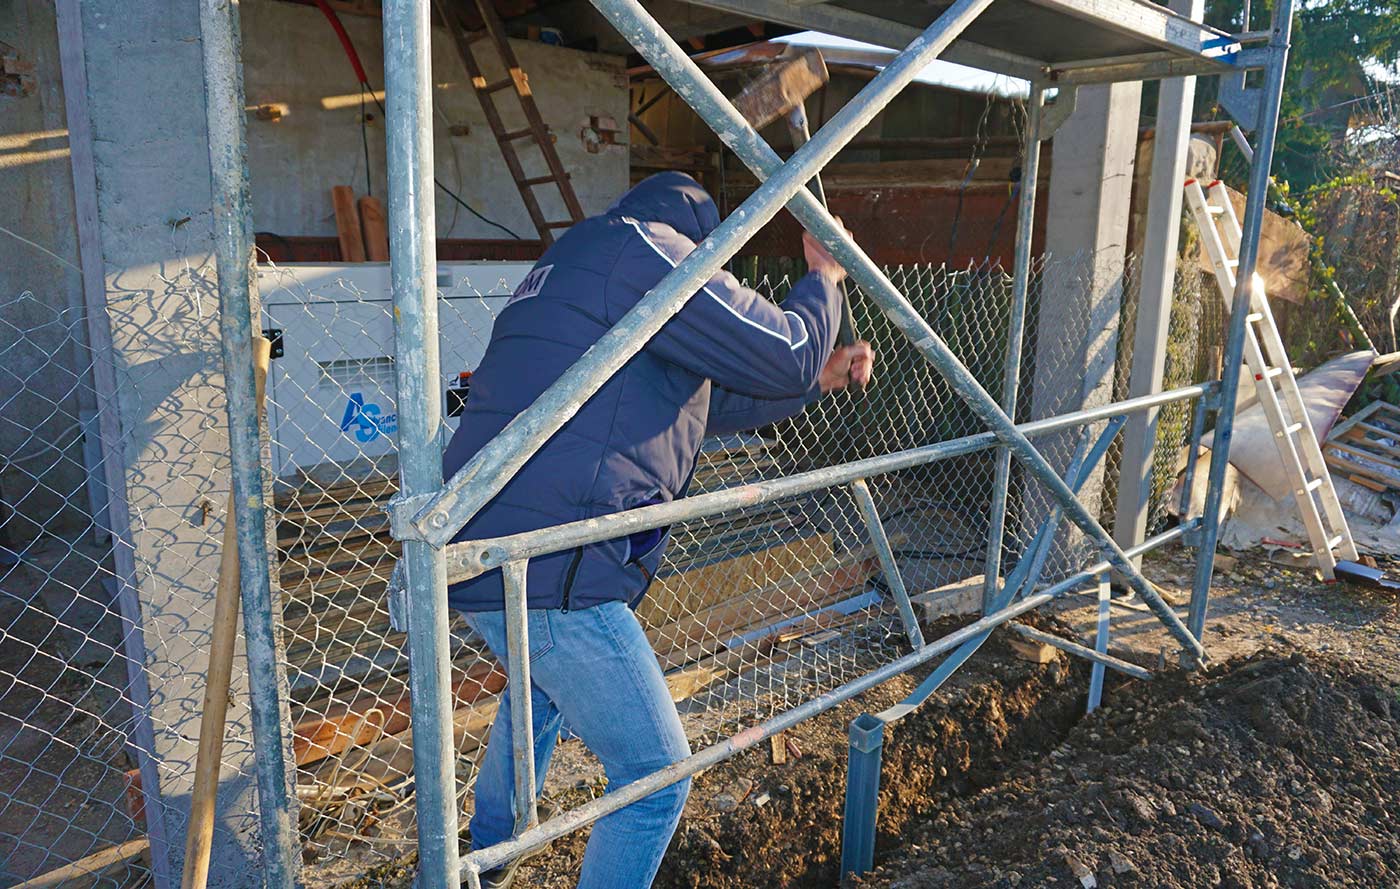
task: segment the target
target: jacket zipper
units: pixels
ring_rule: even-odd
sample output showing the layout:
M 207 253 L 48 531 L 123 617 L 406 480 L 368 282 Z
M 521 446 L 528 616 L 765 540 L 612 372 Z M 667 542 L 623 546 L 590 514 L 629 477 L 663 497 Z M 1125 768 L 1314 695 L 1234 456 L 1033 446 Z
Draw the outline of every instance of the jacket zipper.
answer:
M 579 546 L 576 550 L 566 573 L 561 606 L 561 613 L 568 613 L 571 593 L 583 555 L 583 547 Z

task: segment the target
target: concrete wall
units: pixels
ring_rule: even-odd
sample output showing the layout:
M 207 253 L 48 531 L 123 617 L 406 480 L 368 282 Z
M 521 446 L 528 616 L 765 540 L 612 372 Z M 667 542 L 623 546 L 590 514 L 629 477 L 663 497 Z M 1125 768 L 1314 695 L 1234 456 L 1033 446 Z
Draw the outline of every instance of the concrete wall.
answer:
M 266 0 L 246 0 L 241 4 L 247 101 L 250 107 L 275 103 L 285 110 L 279 121 L 248 117 L 249 158 L 255 228 L 285 235 L 334 235 L 336 231 L 330 197 L 333 184 L 351 185 L 362 196 L 367 189 L 358 84 L 350 64 L 328 23 L 316 8 Z M 628 185 L 627 80 L 622 58 L 553 47 L 536 42 L 511 41 L 542 113 L 556 138 L 555 146 L 586 213 L 602 212 Z M 442 28 L 434 30 L 433 63 L 437 178 L 483 214 L 529 240 L 537 237 L 449 36 Z M 346 15 L 341 18 L 376 90 L 383 88 L 382 29 L 380 19 Z M 476 218 L 439 190 L 437 198 L 438 235 L 455 238 L 500 238 L 508 236 Z M 385 196 L 383 115 L 367 98 L 370 183 L 376 196 Z M 591 115 L 610 117 L 619 125 L 618 143 L 590 154 L 579 135 Z M 525 120 L 511 91 L 500 91 L 494 95 L 508 128 L 522 128 Z M 548 185 L 535 189 L 548 219 L 567 219 L 556 189 Z M 528 176 L 546 174 L 542 158 L 529 140 L 516 141 Z M 473 46 L 490 80 L 502 71 L 488 42 Z
M 1034 372 L 1024 419 L 1038 419 L 1110 403 L 1114 389 L 1120 313 L 1128 274 L 1127 234 L 1141 97 L 1141 83 L 1080 87 L 1075 111 L 1054 135 L 1052 145 L 1054 171 L 1047 201 L 1046 267 L 1042 279 L 1034 340 L 1028 346 Z M 1052 463 L 1064 468 L 1080 434 L 1076 429 L 1037 440 Z M 1099 515 L 1104 483 L 1102 462 L 1080 491 L 1080 499 Z M 1027 535 L 1049 509 L 1043 495 L 1032 489 L 1022 514 Z M 1058 537 L 1063 543 L 1081 540 L 1079 530 L 1066 528 Z
M 125 470 L 113 476 L 116 581 L 121 610 L 133 628 L 127 654 L 142 666 L 130 691 L 150 726 L 142 757 L 147 820 L 158 887 L 178 882 L 189 801 L 228 486 L 228 446 L 212 250 L 212 214 L 198 4 L 193 0 L 159 0 L 135 5 L 115 0 L 82 0 L 81 22 L 97 201 L 97 228 L 103 264 L 113 392 L 102 395 L 119 410 L 121 438 L 104 442 Z M 246 874 L 256 871 L 252 739 L 248 721 L 246 676 L 241 660 L 235 664 L 210 886 L 246 886 Z
M 86 354 L 74 356 L 74 342 L 86 340 L 58 30 L 50 3 L 0 5 L 0 38 L 37 61 L 38 90 L 29 97 L 0 99 L 0 223 L 40 248 L 0 232 L 0 456 L 30 455 L 45 441 L 69 444 L 82 405 L 73 390 L 93 392 L 115 426 L 107 441 L 116 546 L 105 570 L 128 627 L 130 742 L 139 754 L 157 886 L 178 884 L 227 494 L 227 442 L 212 245 L 210 184 L 198 8 L 195 0 L 60 0 L 74 11 L 75 36 L 85 44 L 76 65 L 87 85 L 71 98 L 87 125 L 96 208 L 93 243 L 100 254 L 97 289 L 105 377 L 93 384 Z M 357 83 L 331 29 L 315 9 L 269 0 L 244 0 L 242 9 L 249 104 L 280 103 L 287 111 L 279 122 L 248 118 L 255 227 L 286 234 L 334 235 L 328 188 L 345 183 L 365 192 Z M 586 211 L 599 212 L 627 186 L 627 145 L 587 152 L 578 132 L 589 115 L 610 116 L 625 128 L 628 89 L 621 59 L 522 43 L 516 47 Z M 445 32 L 435 41 L 439 176 L 483 212 L 533 239 L 534 233 Z M 258 868 L 247 689 L 241 655 L 235 665 L 210 886 L 243 886 Z M 43 460 L 21 486 L 13 469 L 5 473 L 6 493 L 26 492 L 19 505 L 34 521 L 6 523 L 7 530 L 58 531 L 59 504 L 85 501 L 80 445 L 72 444 L 62 465 Z M 380 21 L 345 17 L 376 87 L 382 84 Z M 500 234 L 439 195 L 440 236 L 499 238 Z M 376 108 L 368 132 L 374 193 L 384 194 L 383 128 Z M 545 201 L 550 218 L 563 218 L 563 208 Z M 324 98 L 351 95 L 346 108 Z M 518 126 L 518 110 L 510 108 L 505 121 Z
M 0 208 L 5 209 L 0 224 L 19 237 L 0 232 L 0 468 L 0 487 L 17 516 L 8 522 L 0 515 L 11 545 L 20 549 L 44 531 L 72 530 L 87 524 L 83 446 L 75 426 L 92 401 L 79 398 L 86 375 L 75 369 L 85 363 L 81 290 L 56 29 L 51 3 L 0 3 L 0 41 L 11 45 L 35 65 L 36 90 L 25 97 L 0 96 Z

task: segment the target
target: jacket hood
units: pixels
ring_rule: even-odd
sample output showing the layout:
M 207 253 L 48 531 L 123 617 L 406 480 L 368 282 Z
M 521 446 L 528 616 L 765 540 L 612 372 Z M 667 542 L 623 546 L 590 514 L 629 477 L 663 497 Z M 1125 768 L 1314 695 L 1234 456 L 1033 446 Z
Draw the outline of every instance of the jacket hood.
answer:
M 622 195 L 609 210 L 610 214 L 629 216 L 642 221 L 664 223 L 697 243 L 709 235 L 719 223 L 719 214 L 713 199 L 694 179 L 684 173 L 669 171 L 650 176 Z

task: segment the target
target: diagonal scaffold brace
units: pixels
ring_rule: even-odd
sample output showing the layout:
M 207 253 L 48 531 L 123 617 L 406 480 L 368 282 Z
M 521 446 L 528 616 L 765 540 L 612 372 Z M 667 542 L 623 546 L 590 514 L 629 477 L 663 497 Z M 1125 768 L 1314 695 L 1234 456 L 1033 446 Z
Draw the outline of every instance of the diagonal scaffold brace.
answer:
M 1060 476 L 900 292 L 803 185 L 988 7 L 992 0 L 957 0 L 785 163 L 636 0 L 593 0 L 593 4 L 764 183 L 592 348 L 453 477 L 442 491 L 428 500 L 405 499 L 392 506 L 395 532 L 441 546 L 501 489 L 518 470 L 737 250 L 784 205 L 820 240 L 864 291 L 1009 450 L 1064 508 L 1066 516 L 1086 534 L 1183 647 L 1190 660 L 1204 660 L 1204 648 Z

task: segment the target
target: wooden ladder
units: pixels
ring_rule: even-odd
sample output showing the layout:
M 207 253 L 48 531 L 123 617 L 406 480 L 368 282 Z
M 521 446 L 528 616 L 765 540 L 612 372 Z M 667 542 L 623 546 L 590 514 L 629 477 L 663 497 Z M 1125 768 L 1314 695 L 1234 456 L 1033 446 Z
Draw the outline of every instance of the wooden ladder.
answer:
M 1338 560 L 1357 560 L 1357 551 L 1273 316 L 1261 280 L 1256 274 L 1247 317 L 1244 359 L 1251 373 L 1259 401 L 1272 433 L 1307 531 L 1316 563 L 1324 578 L 1333 580 Z M 1235 292 L 1242 229 L 1225 186 L 1217 180 L 1209 185 L 1209 194 L 1194 178 L 1185 184 L 1186 198 L 1206 248 L 1228 315 Z
M 553 243 L 556 232 L 583 220 L 584 213 L 556 151 L 551 136 L 534 100 L 527 76 L 510 46 L 502 22 L 490 0 L 474 0 L 485 28 L 469 33 L 451 0 L 434 0 L 435 8 L 451 35 L 512 178 L 518 189 L 530 217 L 546 247 Z M 494 98 L 496 93 L 511 87 L 518 99 L 528 124 L 522 129 L 512 131 L 506 128 Z M 507 74 L 499 80 L 488 82 L 470 46 L 478 40 L 487 40 L 494 46 Z M 534 188 L 552 184 L 557 187 L 570 218 L 566 220 L 552 221 L 545 218 Z M 543 156 L 549 174 L 532 177 L 526 175 L 516 144 L 528 139 L 535 144 Z

